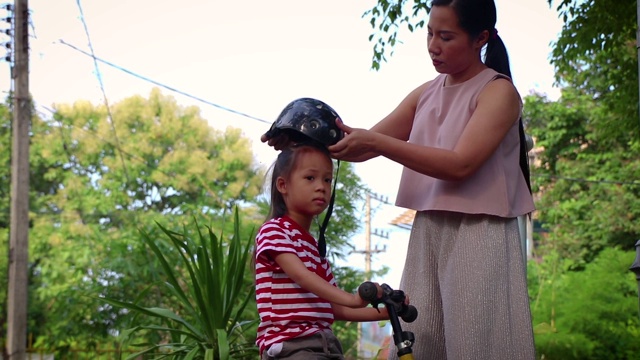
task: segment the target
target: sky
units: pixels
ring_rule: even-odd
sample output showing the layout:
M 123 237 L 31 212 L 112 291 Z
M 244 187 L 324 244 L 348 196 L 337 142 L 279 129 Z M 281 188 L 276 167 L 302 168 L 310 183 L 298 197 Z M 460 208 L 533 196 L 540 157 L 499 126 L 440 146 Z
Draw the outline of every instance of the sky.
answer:
M 99 63 L 97 71 L 92 58 L 80 51 L 91 53 L 87 33 L 96 56 L 140 76 L 181 91 L 178 93 L 162 88 L 163 94 L 172 96 L 183 106 L 197 105 L 212 127 L 223 129 L 229 126 L 239 128 L 252 140 L 256 161 L 265 166 L 270 165 L 277 153 L 258 139 L 291 100 L 302 97 L 313 97 L 326 102 L 336 110 L 348 126 L 369 128 L 386 115 L 413 89 L 436 75 L 429 59 L 426 44 L 426 30 L 420 29 L 413 33 L 402 31 L 393 53 L 377 72 L 371 69 L 372 44 L 367 40 L 372 31 L 368 17 L 361 16 L 376 3 L 371 0 L 270 0 L 221 1 L 217 0 L 31 0 L 30 75 L 30 91 L 40 115 L 46 118 L 55 104 L 69 104 L 79 100 L 88 100 L 95 104 L 114 103 L 133 95 L 147 96 L 154 84 L 116 68 Z M 554 70 L 549 63 L 550 45 L 560 32 L 562 23 L 546 0 L 497 0 L 498 20 L 496 27 L 509 52 L 514 83 L 522 96 L 534 91 L 555 99 L 560 91 L 554 87 Z M 388 239 L 372 236 L 372 248 L 387 249 L 373 256 L 372 269 L 376 270 L 385 265 L 391 268 L 389 274 L 374 280 L 398 287 L 409 231 L 388 224 L 405 210 L 372 199 L 371 230 L 388 233 Z M 373 193 L 393 204 L 401 171 L 400 165 L 382 158 L 354 165 L 356 172 Z M 4 97 L 11 88 L 10 65 L 0 61 L 0 91 Z M 349 259 L 349 265 L 364 268 L 364 256 L 354 253 Z M 365 236 L 363 230 L 352 240 L 357 250 L 363 250 Z M 101 88 L 98 75 L 102 78 L 104 93 Z M 0 34 L 0 42 L 8 40 Z M 0 10 L 0 19 L 7 15 Z

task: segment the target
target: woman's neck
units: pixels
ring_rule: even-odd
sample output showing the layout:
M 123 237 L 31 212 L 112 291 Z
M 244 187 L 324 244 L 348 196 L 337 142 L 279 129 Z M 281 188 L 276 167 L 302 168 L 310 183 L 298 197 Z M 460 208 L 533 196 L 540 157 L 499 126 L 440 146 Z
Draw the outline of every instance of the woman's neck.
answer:
M 484 63 L 480 62 L 470 66 L 463 71 L 453 74 L 447 74 L 445 81 L 444 86 L 450 86 L 459 84 L 463 83 L 479 74 L 479 73 L 488 68 Z

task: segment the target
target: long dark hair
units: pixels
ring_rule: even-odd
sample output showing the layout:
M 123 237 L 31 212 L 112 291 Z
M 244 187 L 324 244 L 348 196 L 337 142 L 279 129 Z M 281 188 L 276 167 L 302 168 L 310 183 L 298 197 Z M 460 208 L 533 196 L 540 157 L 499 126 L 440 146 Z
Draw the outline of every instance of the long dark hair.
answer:
M 500 73 L 505 75 L 511 78 L 511 74 L 508 53 L 504 44 L 495 27 L 497 19 L 496 8 L 494 0 L 432 0 L 431 6 L 447 6 L 452 8 L 457 15 L 460 27 L 473 39 L 480 35 L 486 29 L 489 33 L 489 38 L 485 49 L 484 60 L 485 65 Z M 531 192 L 530 174 L 528 161 L 526 140 L 522 118 L 519 118 L 519 125 L 520 147 L 520 157 L 519 164 L 529 190 Z
M 283 216 L 287 213 L 287 208 L 283 197 L 277 188 L 277 179 L 281 177 L 288 179 L 295 166 L 300 155 L 310 151 L 319 151 L 323 153 L 330 159 L 330 155 L 325 146 L 311 142 L 305 142 L 290 146 L 282 150 L 274 162 L 271 167 L 270 192 L 270 208 L 267 219 L 271 219 Z

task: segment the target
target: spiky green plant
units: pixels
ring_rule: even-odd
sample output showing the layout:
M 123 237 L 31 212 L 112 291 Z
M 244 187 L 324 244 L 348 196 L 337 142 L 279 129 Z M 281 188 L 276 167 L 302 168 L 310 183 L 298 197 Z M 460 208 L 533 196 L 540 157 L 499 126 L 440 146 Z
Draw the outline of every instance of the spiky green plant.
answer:
M 152 237 L 147 232 L 142 232 L 143 239 L 161 263 L 165 279 L 162 289 L 167 290 L 176 303 L 167 308 L 141 306 L 138 301 L 131 302 L 104 298 L 106 302 L 114 306 L 126 309 L 135 316 L 132 328 L 123 331 L 122 335 L 125 342 L 150 332 L 155 332 L 167 335 L 161 343 L 152 344 L 148 343 L 136 344 L 144 348 L 128 358 L 225 360 L 256 358 L 258 352 L 249 333 L 245 331 L 255 325 L 256 320 L 243 321 L 242 314 L 255 293 L 253 288 L 247 292 L 245 274 L 251 257 L 254 240 L 253 235 L 241 240 L 239 215 L 237 207 L 234 211 L 233 235 L 226 244 L 208 226 L 205 234 L 195 221 L 196 236 L 190 236 L 186 226 L 183 233 L 173 232 L 158 224 L 173 248 L 177 250 L 181 259 L 180 266 L 174 266 Z

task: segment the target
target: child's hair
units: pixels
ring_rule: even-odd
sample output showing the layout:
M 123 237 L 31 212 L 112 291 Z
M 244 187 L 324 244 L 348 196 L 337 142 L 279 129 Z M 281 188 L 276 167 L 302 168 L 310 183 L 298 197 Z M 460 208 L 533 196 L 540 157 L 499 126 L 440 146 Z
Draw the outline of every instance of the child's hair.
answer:
M 305 142 L 295 144 L 284 149 L 280 153 L 271 168 L 270 193 L 270 210 L 267 219 L 272 219 L 286 215 L 287 209 L 283 196 L 277 189 L 277 178 L 282 177 L 288 179 L 297 162 L 300 154 L 306 153 L 312 151 L 319 151 L 326 155 L 331 160 L 330 155 L 326 147 L 318 143 L 312 142 Z

